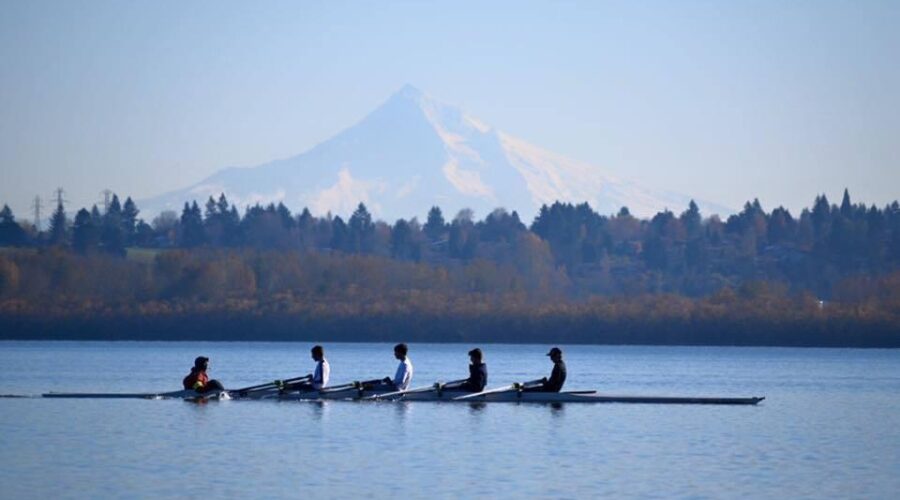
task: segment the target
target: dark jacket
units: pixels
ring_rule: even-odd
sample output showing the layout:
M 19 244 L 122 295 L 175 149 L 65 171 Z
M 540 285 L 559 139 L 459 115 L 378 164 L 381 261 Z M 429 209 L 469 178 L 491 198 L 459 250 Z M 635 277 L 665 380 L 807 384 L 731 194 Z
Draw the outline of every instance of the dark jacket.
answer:
M 554 364 L 550 378 L 543 384 L 543 392 L 560 392 L 566 380 L 566 365 L 561 359 L 559 362 Z
M 471 392 L 482 392 L 487 384 L 487 370 L 485 362 L 477 365 L 470 364 L 469 367 L 470 376 L 463 385 L 463 388 Z

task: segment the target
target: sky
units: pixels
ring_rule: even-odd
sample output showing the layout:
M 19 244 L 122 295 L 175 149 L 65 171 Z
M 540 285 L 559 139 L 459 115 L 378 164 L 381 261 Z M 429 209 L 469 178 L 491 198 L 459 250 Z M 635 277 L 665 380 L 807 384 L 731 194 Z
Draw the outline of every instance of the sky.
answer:
M 401 2 L 75 2 L 2 0 L 0 4 L 0 204 L 7 202 L 19 218 L 29 218 L 33 197 L 42 196 L 47 206 L 56 187 L 63 187 L 70 209 L 97 203 L 104 188 L 138 199 L 185 187 L 226 166 L 249 166 L 299 154 L 357 122 L 407 82 L 463 109 L 492 126 L 544 148 L 595 165 L 612 174 L 737 208 L 757 197 L 767 210 L 782 204 L 796 213 L 821 192 L 837 203 L 845 186 L 856 201 L 882 206 L 900 196 L 900 2 L 850 1 L 471 2 L 467 1 Z

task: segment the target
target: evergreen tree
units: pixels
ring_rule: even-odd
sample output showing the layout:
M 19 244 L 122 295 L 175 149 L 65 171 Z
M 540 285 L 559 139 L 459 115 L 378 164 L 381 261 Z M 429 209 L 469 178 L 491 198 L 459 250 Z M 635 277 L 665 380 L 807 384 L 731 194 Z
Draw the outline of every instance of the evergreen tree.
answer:
M 431 242 L 435 242 L 443 238 L 447 230 L 446 224 L 440 208 L 434 205 L 428 212 L 426 223 L 422 229 Z
M 82 254 L 89 253 L 97 249 L 100 242 L 100 232 L 90 214 L 86 209 L 82 208 L 77 213 L 73 223 L 73 228 L 72 245 L 75 251 Z
M 847 218 L 852 218 L 853 207 L 851 203 L 849 193 L 847 188 L 844 189 L 842 201 L 840 208 L 841 215 Z
M 180 242 L 180 246 L 189 248 L 201 246 L 205 243 L 205 233 L 201 211 L 195 200 L 191 205 L 185 202 L 180 221 L 181 235 Z
M 137 226 L 138 216 L 140 212 L 129 195 L 126 200 L 122 208 L 122 228 L 123 228 L 125 244 L 130 245 L 134 244 Z
M 216 203 L 216 207 L 217 211 L 220 215 L 229 213 L 229 203 L 224 193 L 220 193 L 220 197 L 218 199 Z
M 5 224 L 14 223 L 15 219 L 11 209 L 10 209 L 8 205 L 4 204 L 2 209 L 0 209 L 0 224 Z
M 831 213 L 829 203 L 825 194 L 816 197 L 813 208 L 811 212 L 811 222 L 813 226 L 814 234 L 817 241 L 824 239 L 830 231 L 831 221 Z
M 702 236 L 702 218 L 698 207 L 694 200 L 690 200 L 688 209 L 680 215 L 680 220 L 686 231 L 688 239 L 694 239 Z
M 398 259 L 407 260 L 411 259 L 418 260 L 420 254 L 417 250 L 413 240 L 413 234 L 411 226 L 404 219 L 399 219 L 395 224 L 392 230 L 391 237 L 391 257 Z
M 315 247 L 315 226 L 316 222 L 307 208 L 304 208 L 300 215 L 297 218 L 298 235 L 300 247 L 304 249 L 309 249 Z
M 355 253 L 370 253 L 373 247 L 374 225 L 370 214 L 363 203 L 360 203 L 348 221 L 348 251 Z
M 479 224 L 479 237 L 482 242 L 504 242 L 509 243 L 517 240 L 520 233 L 527 230 L 520 220 L 516 212 L 510 214 L 504 209 L 498 208 L 486 217 L 483 223 Z
M 331 238 L 329 246 L 332 250 L 346 251 L 349 239 L 347 226 L 339 216 L 337 216 L 332 220 L 331 227 Z
M 203 222 L 206 239 L 210 244 L 217 246 L 224 246 L 227 237 L 224 226 L 224 217 L 228 212 L 227 201 L 225 201 L 225 206 L 223 211 L 220 204 L 211 195 L 206 202 Z M 222 201 L 223 194 L 219 200 Z
M 27 237 L 26 233 L 16 221 L 12 210 L 5 204 L 0 212 L 0 246 L 20 246 L 25 244 Z
M 107 253 L 122 256 L 126 255 L 125 248 L 126 241 L 123 219 L 123 214 L 122 207 L 117 195 L 113 194 L 112 199 L 105 214 L 103 214 L 103 220 L 102 229 L 100 235 L 100 241 L 102 249 Z
M 51 217 L 49 232 L 49 241 L 51 245 L 60 246 L 66 245 L 67 241 L 67 221 L 65 211 L 62 203 L 58 202 L 55 210 Z
M 209 196 L 205 206 L 204 221 L 208 222 L 215 219 L 219 213 L 218 206 L 216 202 L 212 196 Z
M 95 226 L 100 227 L 102 224 L 102 216 L 96 204 L 95 203 L 92 207 L 90 214 L 93 222 L 94 222 Z
M 230 209 L 224 217 L 223 220 L 223 226 L 226 238 L 225 241 L 226 245 L 231 246 L 237 246 L 243 243 L 243 236 L 240 227 L 240 218 L 236 206 L 232 205 Z
M 275 210 L 282 227 L 289 230 L 295 227 L 295 221 L 290 211 L 283 203 L 279 202 Z
M 768 232 L 767 236 L 770 243 L 777 244 L 789 241 L 793 239 L 794 227 L 795 223 L 789 211 L 783 207 L 778 207 L 772 211 L 771 215 L 768 222 Z

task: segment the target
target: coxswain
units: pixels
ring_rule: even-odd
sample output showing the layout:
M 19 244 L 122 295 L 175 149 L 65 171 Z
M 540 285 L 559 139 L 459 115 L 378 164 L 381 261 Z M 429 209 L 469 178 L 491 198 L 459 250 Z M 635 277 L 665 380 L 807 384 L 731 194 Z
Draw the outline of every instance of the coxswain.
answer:
M 562 351 L 557 347 L 553 347 L 547 354 L 554 364 L 550 377 L 541 379 L 539 385 L 532 387 L 526 387 L 524 391 L 543 392 L 560 392 L 566 380 L 566 366 L 562 358 Z
M 469 371 L 469 377 L 465 380 L 461 382 L 448 384 L 442 389 L 451 391 L 482 392 L 487 384 L 487 370 L 486 365 L 483 361 L 483 353 L 479 348 L 475 348 L 467 352 L 470 358 Z
M 207 373 L 209 366 L 209 358 L 201 356 L 195 359 L 193 367 L 190 372 L 183 380 L 183 386 L 185 390 L 194 390 L 199 393 L 205 393 L 213 391 L 220 391 L 225 390 L 223 385 L 218 381 L 209 379 Z
M 393 390 L 403 391 L 408 389 L 413 375 L 413 366 L 408 357 L 408 345 L 401 343 L 394 346 L 394 355 L 396 359 L 400 361 L 397 370 L 393 379 L 387 377 L 382 381 L 384 384 L 392 386 Z

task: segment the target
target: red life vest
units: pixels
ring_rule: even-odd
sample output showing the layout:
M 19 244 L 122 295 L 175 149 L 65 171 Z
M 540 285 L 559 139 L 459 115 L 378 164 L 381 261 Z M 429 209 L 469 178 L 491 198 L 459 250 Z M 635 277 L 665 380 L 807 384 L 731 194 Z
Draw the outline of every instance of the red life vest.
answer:
M 183 386 L 185 390 L 199 390 L 206 386 L 208 382 L 208 375 L 204 372 L 192 370 L 191 373 L 183 379 Z

